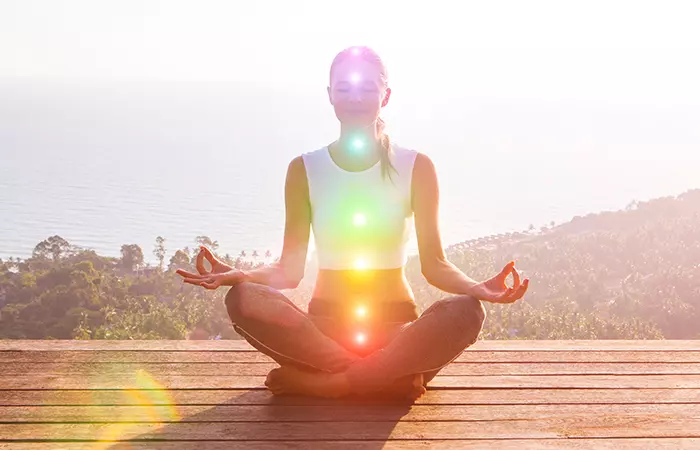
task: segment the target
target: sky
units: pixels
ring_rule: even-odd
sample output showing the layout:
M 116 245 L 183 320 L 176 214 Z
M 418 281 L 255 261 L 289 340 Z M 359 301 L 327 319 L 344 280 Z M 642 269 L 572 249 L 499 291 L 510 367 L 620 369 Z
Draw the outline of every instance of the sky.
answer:
M 311 1 L 0 0 L 0 163 L 0 189 L 6 180 L 26 197 L 5 194 L 23 210 L 32 186 L 66 186 L 79 176 L 92 176 L 107 189 L 104 174 L 114 174 L 121 191 L 147 186 L 154 180 L 174 190 L 193 170 L 192 154 L 202 159 L 213 176 L 233 180 L 249 179 L 252 172 L 267 175 L 260 198 L 239 197 L 240 208 L 270 211 L 268 234 L 280 241 L 283 215 L 281 196 L 287 162 L 301 152 L 313 150 L 337 137 L 338 127 L 325 93 L 331 60 L 342 48 L 367 44 L 380 54 L 388 67 L 392 98 L 383 114 L 393 141 L 429 154 L 439 171 L 445 244 L 484 234 L 511 231 L 606 209 L 624 208 L 630 201 L 677 194 L 700 185 L 700 82 L 700 3 L 693 1 L 471 1 L 439 0 L 413 3 L 399 0 Z M 65 221 L 40 215 L 44 193 L 38 193 L 38 203 L 25 215 L 16 214 L 7 242 L 22 238 L 33 246 L 42 235 L 29 237 L 27 224 Z M 81 166 L 60 161 L 64 155 L 81 156 Z M 211 186 L 211 190 L 245 190 L 248 186 Z M 210 204 L 208 220 L 214 224 L 219 210 Z M 217 229 L 201 233 L 224 237 L 226 230 Z M 165 155 L 170 159 L 167 171 L 158 167 Z M 66 180 L 55 174 L 61 162 Z M 99 223 L 84 227 L 99 231 Z M 250 235 L 261 232 L 251 224 Z
M 700 6 L 694 1 L 516 1 L 458 2 L 447 0 L 412 3 L 400 0 L 310 1 L 190 1 L 0 0 L 0 77 L 56 79 L 214 81 L 249 81 L 282 88 L 304 85 L 326 86 L 329 62 L 340 49 L 353 45 L 369 45 L 377 50 L 388 65 L 393 88 L 410 88 L 418 96 L 442 95 L 550 99 L 599 99 L 606 102 L 667 103 L 700 103 L 700 26 Z

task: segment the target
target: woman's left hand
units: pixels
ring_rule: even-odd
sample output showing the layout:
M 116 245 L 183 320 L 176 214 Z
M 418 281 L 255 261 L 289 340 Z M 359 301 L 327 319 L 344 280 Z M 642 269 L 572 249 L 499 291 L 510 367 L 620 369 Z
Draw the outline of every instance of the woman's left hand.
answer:
M 529 284 L 529 279 L 526 278 L 521 285 L 519 272 L 515 269 L 515 261 L 510 261 L 500 273 L 488 280 L 473 286 L 470 293 L 474 297 L 480 300 L 496 303 L 506 304 L 513 303 L 524 296 Z M 508 287 L 506 283 L 506 277 L 512 273 L 514 282 L 513 287 Z

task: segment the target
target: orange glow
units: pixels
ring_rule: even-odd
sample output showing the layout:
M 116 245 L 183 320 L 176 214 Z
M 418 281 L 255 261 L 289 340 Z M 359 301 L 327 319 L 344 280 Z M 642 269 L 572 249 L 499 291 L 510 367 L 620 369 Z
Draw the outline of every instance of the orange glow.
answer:
M 354 264 L 354 268 L 357 270 L 363 270 L 367 268 L 368 266 L 367 262 L 363 259 L 361 258 L 359 258 L 355 260 Z
M 367 309 L 365 306 L 361 305 L 356 308 L 355 313 L 357 317 L 363 318 L 367 316 Z
M 364 344 L 366 341 L 366 335 L 363 333 L 358 333 L 355 337 L 355 341 L 359 344 Z

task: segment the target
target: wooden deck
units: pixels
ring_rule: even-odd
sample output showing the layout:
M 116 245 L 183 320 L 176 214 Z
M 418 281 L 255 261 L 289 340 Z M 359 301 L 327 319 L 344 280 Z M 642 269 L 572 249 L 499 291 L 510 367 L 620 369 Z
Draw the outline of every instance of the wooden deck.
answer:
M 0 341 L 0 449 L 184 449 L 358 448 L 551 449 L 700 449 L 700 341 L 479 341 L 431 382 L 428 393 L 414 405 L 384 404 L 368 399 L 325 400 L 294 397 L 273 397 L 263 386 L 265 375 L 276 364 L 241 341 Z

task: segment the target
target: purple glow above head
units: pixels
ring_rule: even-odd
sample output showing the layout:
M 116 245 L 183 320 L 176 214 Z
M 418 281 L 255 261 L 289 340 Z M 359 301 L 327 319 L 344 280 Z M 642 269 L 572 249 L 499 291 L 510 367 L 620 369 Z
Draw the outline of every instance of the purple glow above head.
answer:
M 360 49 L 356 47 L 351 50 L 353 51 L 351 51 L 353 55 L 358 55 L 360 53 Z

